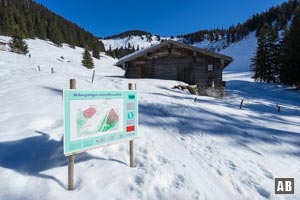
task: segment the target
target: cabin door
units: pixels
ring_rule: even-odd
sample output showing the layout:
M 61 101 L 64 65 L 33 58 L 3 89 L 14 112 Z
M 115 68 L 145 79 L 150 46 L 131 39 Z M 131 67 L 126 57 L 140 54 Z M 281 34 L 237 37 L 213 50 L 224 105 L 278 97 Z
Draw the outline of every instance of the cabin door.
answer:
M 184 79 L 186 83 L 191 84 L 192 80 L 191 79 L 191 68 L 189 67 L 185 67 L 184 72 Z
M 153 70 L 151 66 L 147 65 L 143 65 L 141 66 L 142 68 L 142 78 L 153 78 Z
M 190 84 L 191 80 L 191 68 L 187 66 L 178 66 L 177 69 L 177 80 L 185 82 Z
M 182 81 L 184 81 L 184 67 L 182 66 L 178 66 L 177 69 L 177 80 Z

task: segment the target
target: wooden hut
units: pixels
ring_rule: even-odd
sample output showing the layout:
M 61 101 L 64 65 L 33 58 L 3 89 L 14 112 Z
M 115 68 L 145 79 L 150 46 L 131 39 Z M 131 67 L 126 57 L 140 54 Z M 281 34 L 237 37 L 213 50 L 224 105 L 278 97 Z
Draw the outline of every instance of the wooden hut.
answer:
M 225 90 L 224 83 L 222 79 L 222 71 L 228 64 L 232 62 L 232 57 L 223 55 L 185 44 L 170 40 L 168 40 L 159 44 L 128 55 L 120 59 L 115 65 L 122 67 L 125 71 L 125 77 L 130 78 L 151 78 L 173 80 L 177 80 L 182 81 L 191 85 L 197 85 L 198 88 L 201 95 L 205 95 L 219 97 L 223 96 Z

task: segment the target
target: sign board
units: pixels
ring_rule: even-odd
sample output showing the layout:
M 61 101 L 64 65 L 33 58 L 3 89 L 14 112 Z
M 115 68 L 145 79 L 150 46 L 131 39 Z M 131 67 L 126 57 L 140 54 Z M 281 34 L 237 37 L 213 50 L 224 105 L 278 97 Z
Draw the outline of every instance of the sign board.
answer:
M 124 140 L 131 139 L 137 137 L 138 127 L 138 105 L 137 92 L 133 90 L 125 91 L 99 91 L 77 90 L 64 90 L 64 129 L 65 127 L 64 136 L 64 154 L 68 155 L 85 151 L 94 148 Z

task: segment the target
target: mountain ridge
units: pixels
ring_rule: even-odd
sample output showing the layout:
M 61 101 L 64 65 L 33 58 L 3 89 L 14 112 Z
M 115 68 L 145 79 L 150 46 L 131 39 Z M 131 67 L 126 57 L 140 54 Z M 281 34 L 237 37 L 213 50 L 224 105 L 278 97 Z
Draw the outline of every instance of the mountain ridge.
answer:
M 164 39 L 174 39 L 174 40 L 193 45 L 213 51 L 217 52 L 223 49 L 233 43 L 237 42 L 241 40 L 251 33 L 256 31 L 256 36 L 258 36 L 261 28 L 266 24 L 273 25 L 279 30 L 284 30 L 288 27 L 288 22 L 291 18 L 296 7 L 299 3 L 299 0 L 290 0 L 287 2 L 285 2 L 277 6 L 273 6 L 265 12 L 257 13 L 248 18 L 245 22 L 233 25 L 226 29 L 222 28 L 218 28 L 207 30 L 201 30 L 191 33 L 174 36 L 165 37 L 149 32 L 138 30 L 131 30 L 103 38 L 101 40 L 104 44 L 106 50 L 112 50 L 121 48 L 128 48 L 128 44 L 136 46 L 138 45 L 144 48 L 154 45 L 158 43 Z M 136 36 L 142 37 L 141 38 L 138 43 Z

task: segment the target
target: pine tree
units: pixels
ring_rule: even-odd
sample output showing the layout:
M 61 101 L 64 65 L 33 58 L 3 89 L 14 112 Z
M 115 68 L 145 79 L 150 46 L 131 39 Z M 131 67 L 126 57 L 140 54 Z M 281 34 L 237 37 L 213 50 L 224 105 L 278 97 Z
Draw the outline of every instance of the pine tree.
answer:
M 55 22 L 51 25 L 50 26 L 51 28 L 49 36 L 49 39 L 55 44 L 59 47 L 62 47 L 62 41 L 63 41 L 61 32 L 60 32 L 59 28 Z
M 83 55 L 82 60 L 82 65 L 88 68 L 89 69 L 90 69 L 94 68 L 94 64 L 93 59 L 89 51 L 88 47 L 86 47 L 82 55 Z
M 300 50 L 300 6 L 298 6 L 295 10 L 294 17 L 292 21 L 291 26 L 289 30 L 286 34 L 283 41 L 282 50 L 282 66 L 280 74 L 280 79 L 282 83 L 285 83 L 290 85 L 294 85 L 298 88 L 300 88 L 300 58 L 299 54 Z
M 280 47 L 278 39 L 278 30 L 272 27 L 271 28 L 268 24 L 264 24 L 266 25 L 260 30 L 260 32 L 258 40 L 258 45 L 255 56 L 252 60 L 251 69 L 254 73 L 254 77 L 253 77 L 256 81 L 269 82 L 267 83 L 274 82 L 278 82 L 280 63 L 280 59 L 279 61 L 280 55 Z
M 280 70 L 281 64 L 280 60 L 281 48 L 281 44 L 279 40 L 278 31 L 277 27 L 275 26 L 269 30 L 268 40 L 269 46 L 268 54 L 270 62 L 270 66 L 268 78 L 269 78 L 269 82 L 280 82 L 279 75 L 280 77 Z
M 9 43 L 10 50 L 13 52 L 20 54 L 24 54 L 24 55 L 28 53 L 29 52 L 28 47 L 28 46 L 24 40 L 19 36 L 13 36 Z
M 94 58 L 99 59 L 100 59 L 100 48 L 98 44 L 97 43 L 93 45 L 93 49 L 92 54 Z
M 254 58 L 251 59 L 251 71 L 255 72 L 253 77 L 255 80 L 256 81 L 261 81 L 261 82 L 266 80 L 266 65 L 267 61 L 266 42 L 265 31 L 263 30 L 261 30 L 258 39 L 258 45 Z

